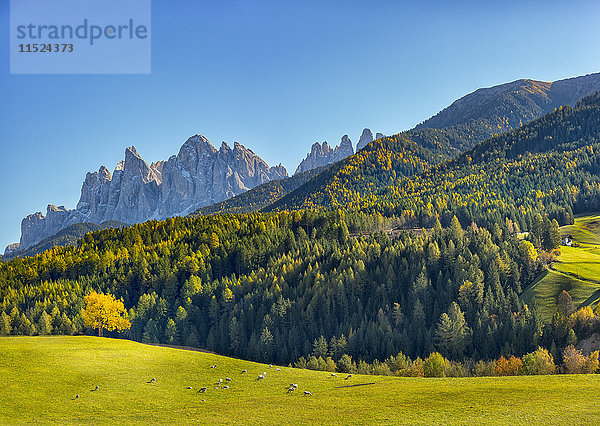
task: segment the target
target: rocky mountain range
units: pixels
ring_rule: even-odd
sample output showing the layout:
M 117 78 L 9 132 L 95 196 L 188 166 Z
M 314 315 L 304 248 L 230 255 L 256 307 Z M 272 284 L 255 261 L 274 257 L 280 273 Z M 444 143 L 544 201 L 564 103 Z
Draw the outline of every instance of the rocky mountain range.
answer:
M 296 175 L 325 165 L 334 163 L 346 157 L 354 154 L 354 149 L 351 141 L 347 135 L 344 135 L 341 139 L 340 145 L 331 148 L 325 140 L 322 144 L 317 142 L 312 145 L 311 150 L 298 166 L 295 172 Z
M 120 161 L 112 174 L 104 165 L 97 172 L 87 173 L 82 186 L 80 199 L 75 209 L 70 210 L 62 206 L 49 205 L 45 215 L 39 212 L 30 215 L 23 219 L 21 226 L 21 237 L 18 247 L 13 244 L 6 249 L 11 253 L 24 250 L 59 231 L 77 223 L 101 223 L 109 221 L 117 221 L 127 224 L 142 222 L 151 219 L 161 219 L 177 215 L 185 215 L 202 207 L 225 200 L 271 180 L 287 178 L 287 170 L 281 165 L 272 167 L 249 149 L 236 142 L 232 148 L 224 142 L 218 150 L 202 135 L 194 135 L 183 144 L 178 153 L 167 160 L 148 165 L 132 146 L 126 149 L 124 161 Z
M 325 141 L 322 143 L 317 142 L 312 145 L 311 150 L 298 166 L 294 174 L 301 173 L 335 163 L 355 153 L 353 145 L 348 136 L 344 134 L 339 145 L 332 147 Z M 377 137 L 374 138 L 371 129 L 365 128 L 362 133 L 356 148 L 356 153 L 369 143 L 376 139 L 384 137 L 382 133 L 377 133 Z

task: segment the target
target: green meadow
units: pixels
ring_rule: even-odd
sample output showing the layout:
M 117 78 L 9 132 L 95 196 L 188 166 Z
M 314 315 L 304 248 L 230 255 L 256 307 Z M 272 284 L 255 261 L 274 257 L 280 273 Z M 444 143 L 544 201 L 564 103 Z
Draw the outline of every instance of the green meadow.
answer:
M 525 290 L 522 295 L 523 300 L 529 303 L 534 300 L 543 318 L 548 322 L 557 309 L 557 298 L 563 290 L 567 290 L 572 297 L 576 307 L 584 307 L 589 305 L 595 308 L 600 298 L 600 215 L 577 217 L 574 224 L 561 227 L 561 236 L 572 235 L 574 247 L 560 246 L 561 254 L 556 263 Z
M 348 379 L 342 373 L 333 378 L 330 373 L 264 365 L 201 352 L 152 346 L 125 340 L 90 337 L 10 337 L 0 338 L 0 423 L 42 422 L 47 423 L 165 423 L 268 424 L 299 423 L 356 424 L 375 423 L 498 424 L 535 422 L 545 424 L 597 424 L 598 416 L 597 390 L 600 386 L 600 375 L 579 375 L 429 379 L 355 375 Z M 228 377 L 230 389 L 215 389 L 217 381 Z M 298 390 L 288 394 L 286 390 L 290 383 L 298 383 Z M 257 380 L 258 375 L 266 371 L 265 380 Z M 208 388 L 206 393 L 197 392 L 203 386 Z M 313 396 L 304 396 L 304 390 L 310 391 Z

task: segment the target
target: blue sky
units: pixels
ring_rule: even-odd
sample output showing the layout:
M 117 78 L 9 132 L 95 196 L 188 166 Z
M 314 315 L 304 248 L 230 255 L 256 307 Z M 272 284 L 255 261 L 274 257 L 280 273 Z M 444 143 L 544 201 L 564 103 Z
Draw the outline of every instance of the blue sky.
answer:
M 223 141 L 240 141 L 271 164 L 283 163 L 291 174 L 315 140 L 338 144 L 341 136 L 347 133 L 355 144 L 364 126 L 389 135 L 413 127 L 459 97 L 478 88 L 526 77 L 548 81 L 600 71 L 600 1 L 457 1 L 453 2 L 391 1 L 180 1 L 152 0 L 152 72 L 148 75 L 9 75 L 8 42 L 0 43 L 0 189 L 0 248 L 19 239 L 21 219 L 29 213 L 45 210 L 47 203 L 75 207 L 85 173 L 106 165 L 111 171 L 132 144 L 148 163 L 174 155 L 189 135 L 203 133 L 216 147 Z M 9 40 L 9 0 L 0 0 L 0 17 L 5 41 Z

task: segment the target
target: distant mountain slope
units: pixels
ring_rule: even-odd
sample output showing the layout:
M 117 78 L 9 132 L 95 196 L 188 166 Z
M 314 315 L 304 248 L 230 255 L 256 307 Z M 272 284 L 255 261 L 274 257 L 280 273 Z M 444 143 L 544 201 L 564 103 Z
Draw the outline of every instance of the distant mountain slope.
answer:
M 579 99 L 600 89 L 600 73 L 550 82 L 546 82 L 524 79 L 487 88 L 481 88 L 459 99 L 429 119 L 416 126 L 414 130 L 420 130 L 428 128 L 439 129 L 454 135 L 456 141 L 452 146 L 459 150 L 467 149 L 495 134 L 499 134 L 522 125 L 551 111 L 555 108 L 562 105 L 574 105 Z
M 10 255 L 6 256 L 7 259 L 19 256 L 33 256 L 56 246 L 64 246 L 73 245 L 87 233 L 105 229 L 122 227 L 128 225 L 121 222 L 115 221 L 107 221 L 99 225 L 90 222 L 73 224 L 68 227 L 30 247 L 23 250 L 16 250 L 10 253 Z
M 455 101 L 451 105 L 416 127 L 417 128 L 443 128 L 459 124 L 466 124 L 476 120 L 484 120 L 495 127 L 496 131 L 512 127 L 517 127 L 524 124 L 524 119 L 534 119 L 548 109 L 552 103 L 549 94 L 552 83 L 524 79 L 491 87 L 479 89 Z
M 328 167 L 322 167 L 317 169 L 312 169 L 283 179 L 270 181 L 241 194 L 227 200 L 204 207 L 189 215 L 194 216 L 219 213 L 246 213 L 259 210 L 273 203 L 310 180 Z
M 599 93 L 583 99 L 576 107 L 562 107 L 522 127 L 489 139 L 451 161 L 444 162 L 412 177 L 403 177 L 397 167 L 403 163 L 396 162 L 386 163 L 380 159 L 401 155 L 397 144 L 388 143 L 362 157 L 350 157 L 264 210 L 288 210 L 302 208 L 338 208 L 342 206 L 366 212 L 375 212 L 402 217 L 405 221 L 420 226 L 431 225 L 436 217 L 447 218 L 456 214 L 463 223 L 469 223 L 476 218 L 491 224 L 508 217 L 519 222 L 522 227 L 530 228 L 534 211 L 542 211 L 564 223 L 569 223 L 575 211 L 597 211 L 600 207 L 600 97 Z M 375 148 L 373 143 L 365 149 Z
M 374 148 L 367 145 L 368 155 L 355 155 L 344 160 L 324 174 L 269 206 L 264 210 L 276 210 L 290 208 L 309 208 L 327 205 L 355 207 L 360 204 L 359 199 L 393 183 L 396 178 L 425 170 L 427 164 L 434 165 L 451 158 L 490 137 L 520 126 L 563 104 L 575 104 L 580 95 L 592 93 L 600 89 L 600 73 L 549 83 L 528 80 L 520 80 L 490 88 L 480 89 L 460 99 L 428 120 L 413 129 L 385 139 L 400 138 L 408 144 L 401 147 L 394 144 L 384 144 Z M 401 152 L 387 152 L 388 148 L 394 151 L 410 145 L 409 141 L 425 150 L 429 155 L 420 155 L 422 167 L 411 170 L 398 163 L 390 168 L 382 167 L 379 158 L 396 157 Z M 360 182 L 365 176 L 360 175 L 365 170 L 369 176 L 368 184 L 360 189 Z

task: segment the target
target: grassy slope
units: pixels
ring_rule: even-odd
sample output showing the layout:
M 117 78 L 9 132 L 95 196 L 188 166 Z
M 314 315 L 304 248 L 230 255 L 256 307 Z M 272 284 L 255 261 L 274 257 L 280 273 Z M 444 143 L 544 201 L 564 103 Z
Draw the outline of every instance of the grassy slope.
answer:
M 577 307 L 583 307 L 589 305 L 595 306 L 600 298 L 600 215 L 578 217 L 573 225 L 561 226 L 561 235 L 571 234 L 579 247 L 560 247 L 561 253 L 559 260 L 549 271 L 545 273 L 528 288 L 522 294 L 523 300 L 530 302 L 534 297 L 544 319 L 549 321 L 557 308 L 557 300 L 560 293 L 564 290 L 568 291 Z
M 448 379 L 400 378 L 356 375 L 347 381 L 322 372 L 284 368 L 279 372 L 259 364 L 198 352 L 150 346 L 128 341 L 87 337 L 0 337 L 0 423 L 21 423 L 30 421 L 59 422 L 130 423 L 137 422 L 286 423 L 293 421 L 303 424 L 319 422 L 336 423 L 493 423 L 526 422 L 591 424 L 597 421 L 597 390 L 600 385 L 600 375 Z M 231 376 L 230 390 L 214 389 L 215 380 Z M 299 383 L 299 391 L 288 395 L 284 388 L 291 382 Z M 370 382 L 376 383 L 368 386 L 341 388 L 337 386 Z M 265 369 L 268 376 L 262 382 L 254 379 Z M 196 392 L 200 386 L 209 386 L 206 394 Z M 310 390 L 314 396 L 303 397 L 304 389 Z M 101 386 L 98 392 L 89 391 L 97 385 Z M 145 383 L 156 376 L 156 384 Z M 239 373 L 247 368 L 248 374 Z M 216 363 L 217 369 L 209 368 Z

